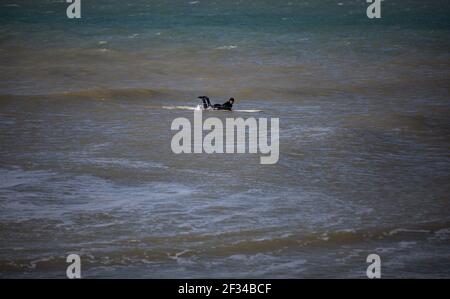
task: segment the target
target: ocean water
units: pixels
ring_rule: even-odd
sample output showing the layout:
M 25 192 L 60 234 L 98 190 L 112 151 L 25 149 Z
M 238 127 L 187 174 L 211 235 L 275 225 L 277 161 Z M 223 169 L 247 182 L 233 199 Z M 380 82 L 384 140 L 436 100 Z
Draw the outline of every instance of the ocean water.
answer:
M 0 2 L 0 278 L 65 278 L 68 253 L 81 255 L 83 278 L 365 278 L 368 254 L 380 254 L 384 278 L 450 278 L 450 97 L 450 3 L 446 1 L 382 1 L 382 19 L 369 20 L 365 13 L 367 5 L 363 0 L 317 1 L 180 1 L 82 1 L 82 19 L 68 20 L 65 1 L 10 0 Z M 171 150 L 171 122 L 178 117 L 193 118 L 193 111 L 161 108 L 165 106 L 196 106 L 200 95 L 209 95 L 214 103 L 235 96 L 237 109 L 261 109 L 258 114 L 205 112 L 203 117 L 276 117 L 280 119 L 280 158 L 276 165 L 260 165 L 259 154 L 174 154 Z

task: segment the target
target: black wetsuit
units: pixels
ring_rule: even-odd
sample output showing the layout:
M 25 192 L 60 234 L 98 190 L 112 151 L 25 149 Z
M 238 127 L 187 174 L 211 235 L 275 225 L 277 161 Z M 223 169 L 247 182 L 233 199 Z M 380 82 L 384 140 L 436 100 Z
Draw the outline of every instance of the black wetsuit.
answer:
M 215 104 L 213 107 L 213 109 L 218 110 L 227 110 L 231 111 L 232 110 L 232 106 L 233 104 L 228 101 L 222 104 Z
M 198 98 L 202 99 L 203 104 L 203 108 L 206 109 L 209 107 L 211 107 L 215 110 L 227 110 L 231 111 L 232 109 L 233 104 L 229 101 L 228 101 L 223 104 L 217 104 L 211 105 L 209 98 L 205 96 L 201 96 Z

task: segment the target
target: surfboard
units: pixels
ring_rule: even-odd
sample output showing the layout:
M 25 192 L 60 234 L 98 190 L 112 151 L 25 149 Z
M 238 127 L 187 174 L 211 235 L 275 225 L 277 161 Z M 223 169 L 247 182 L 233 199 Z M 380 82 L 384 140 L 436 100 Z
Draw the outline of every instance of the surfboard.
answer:
M 202 105 L 199 105 L 195 107 L 187 106 L 162 106 L 163 109 L 172 110 L 194 110 L 213 111 L 229 111 L 227 110 L 220 110 L 208 109 L 204 109 L 200 106 Z M 230 112 L 238 112 L 251 113 L 255 113 L 262 112 L 262 110 L 252 110 L 254 109 L 246 110 L 234 109 Z
M 262 110 L 233 110 L 231 111 L 239 112 L 254 113 L 262 112 Z
M 189 110 L 194 110 L 198 109 L 196 107 L 184 106 L 162 106 L 163 109 L 174 110 L 174 109 Z

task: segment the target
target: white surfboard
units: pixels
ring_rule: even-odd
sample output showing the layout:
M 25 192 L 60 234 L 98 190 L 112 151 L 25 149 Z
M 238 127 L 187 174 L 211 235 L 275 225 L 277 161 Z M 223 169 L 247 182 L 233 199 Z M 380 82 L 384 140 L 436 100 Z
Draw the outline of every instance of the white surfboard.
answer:
M 229 111 L 227 110 L 216 110 L 208 108 L 209 109 L 202 109 L 204 108 L 200 105 L 199 105 L 195 107 L 187 106 L 165 106 L 161 107 L 164 109 L 173 110 L 175 109 L 180 110 L 195 110 L 214 111 Z M 262 112 L 262 110 L 237 110 L 233 109 L 232 112 L 238 112 L 251 113 L 255 113 Z

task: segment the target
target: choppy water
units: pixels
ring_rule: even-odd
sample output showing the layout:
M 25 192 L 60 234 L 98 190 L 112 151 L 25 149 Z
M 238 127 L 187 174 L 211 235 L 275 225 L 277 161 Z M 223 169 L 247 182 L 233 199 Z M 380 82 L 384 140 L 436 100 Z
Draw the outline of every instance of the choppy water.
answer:
M 450 186 L 449 19 L 449 1 L 384 1 L 382 20 L 369 20 L 365 15 L 366 1 L 105 1 L 82 1 L 82 20 L 67 20 L 64 1 L 12 1 L 0 3 L 0 277 L 65 277 L 65 257 L 72 252 L 81 254 L 83 277 L 290 277 L 365 277 L 367 254 L 376 253 L 382 257 L 382 277 L 450 277 Z M 262 109 L 260 117 L 280 117 L 280 161 L 274 165 L 259 165 L 259 155 L 174 155 L 170 149 L 171 123 L 175 117 L 193 117 L 191 110 L 162 110 L 163 105 L 196 105 L 195 95 L 209 94 L 216 102 L 234 95 L 238 109 Z M 249 117 L 244 113 L 232 112 L 235 117 Z M 212 111 L 211 116 L 225 117 Z

